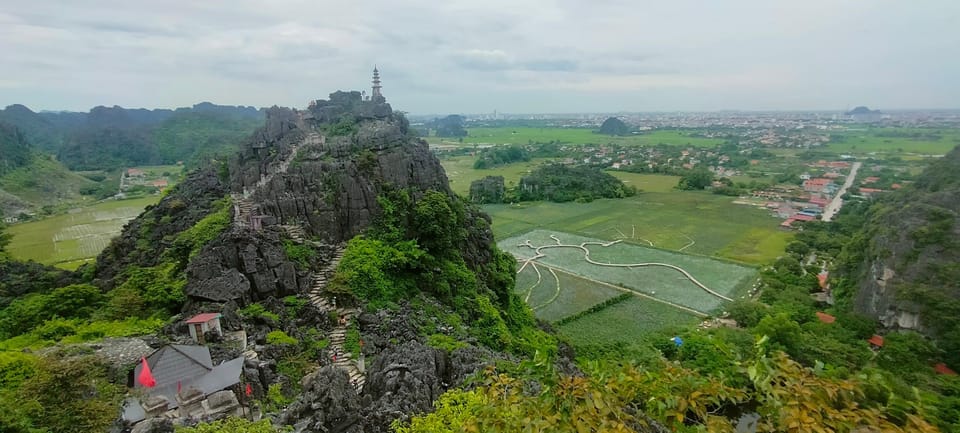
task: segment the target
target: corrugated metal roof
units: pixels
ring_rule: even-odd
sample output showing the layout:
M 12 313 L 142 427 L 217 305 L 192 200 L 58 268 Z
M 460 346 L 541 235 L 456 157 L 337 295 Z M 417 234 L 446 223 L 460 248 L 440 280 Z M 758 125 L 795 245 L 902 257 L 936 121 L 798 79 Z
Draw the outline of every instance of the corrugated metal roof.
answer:
M 201 376 L 209 372 L 213 367 L 208 347 L 203 346 L 169 345 L 163 347 L 147 357 L 147 362 L 150 366 L 151 372 L 156 382 L 156 388 Z M 138 377 L 142 368 L 142 363 L 138 363 L 134 372 L 134 377 Z M 135 387 L 142 387 L 140 383 L 135 381 Z
M 197 323 L 204 323 L 213 319 L 221 317 L 223 315 L 220 313 L 203 313 L 196 315 L 184 322 L 188 324 Z

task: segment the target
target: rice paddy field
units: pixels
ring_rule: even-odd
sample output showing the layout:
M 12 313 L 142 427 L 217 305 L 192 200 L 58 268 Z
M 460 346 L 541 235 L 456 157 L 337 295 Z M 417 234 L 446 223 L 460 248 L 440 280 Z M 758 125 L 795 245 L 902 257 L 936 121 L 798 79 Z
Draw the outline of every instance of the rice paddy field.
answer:
M 662 266 L 624 267 L 603 266 L 586 261 L 584 251 L 575 246 L 584 245 L 589 252 L 589 258 L 597 263 L 626 265 L 630 264 L 653 263 L 668 264 L 682 268 L 700 282 L 718 294 L 730 298 L 735 298 L 745 294 L 756 275 L 756 269 L 706 257 L 684 254 L 619 242 L 603 246 L 604 241 L 566 233 L 544 230 L 537 230 L 498 242 L 498 246 L 523 261 L 534 257 L 538 252 L 532 247 L 540 247 L 539 252 L 542 256 L 533 260 L 537 263 L 560 269 L 581 278 L 627 289 L 704 313 L 709 313 L 721 307 L 724 302 L 722 298 L 707 292 L 677 270 Z M 574 312 L 586 309 L 606 298 L 602 298 L 598 301 L 576 307 Z M 542 304 L 530 299 L 531 306 L 535 308 Z M 559 247 L 557 239 L 564 244 L 572 247 Z
M 633 145 L 656 145 L 661 144 L 706 147 L 710 147 L 723 143 L 722 139 L 698 137 L 692 136 L 695 132 L 680 130 L 658 130 L 623 137 L 602 135 L 594 133 L 592 128 L 569 128 L 549 127 L 545 128 L 531 127 L 480 127 L 468 129 L 468 136 L 464 137 L 462 144 L 467 145 L 480 144 L 527 144 L 531 142 L 549 142 L 554 141 L 566 144 L 608 144 Z M 444 141 L 438 137 L 429 137 L 428 142 L 435 144 L 461 144 L 459 140 L 453 141 Z
M 498 246 L 518 258 L 519 266 L 515 291 L 531 306 L 538 318 L 553 322 L 574 316 L 623 293 L 631 294 L 629 298 L 565 322 L 558 326 L 559 332 L 575 344 L 591 344 L 635 341 L 661 329 L 694 324 L 705 316 L 719 311 L 727 301 L 718 295 L 734 299 L 745 294 L 756 280 L 756 269 L 715 259 L 619 242 L 608 242 L 572 234 L 546 230 L 535 230 L 524 234 L 499 241 Z M 633 265 L 642 263 L 662 263 L 680 267 L 715 293 L 710 293 L 695 284 L 681 272 L 665 266 L 625 267 L 604 266 L 599 264 Z M 590 264 L 581 245 L 589 251 Z
M 603 302 L 618 295 L 622 292 L 614 288 L 594 282 L 570 273 L 530 263 L 518 272 L 516 289 L 521 298 L 525 299 L 534 311 L 537 317 L 552 322 L 571 316 Z
M 646 192 L 626 199 L 604 199 L 586 203 L 525 202 L 516 204 L 487 205 L 482 208 L 493 218 L 492 228 L 497 239 L 504 239 L 537 229 L 554 230 L 604 240 L 621 240 L 628 243 L 707 256 L 714 256 L 751 264 L 759 264 L 771 261 L 781 255 L 793 234 L 779 229 L 780 220 L 770 216 L 767 211 L 748 206 L 734 204 L 732 198 L 708 193 L 674 192 Z
M 575 345 L 585 345 L 603 343 L 633 343 L 653 332 L 666 328 L 678 326 L 690 326 L 700 321 L 697 317 L 679 310 L 661 305 L 651 301 L 640 298 L 631 298 L 557 327 L 560 334 L 566 337 Z
M 92 260 L 108 245 L 112 238 L 118 235 L 126 223 L 140 214 L 146 206 L 156 203 L 160 198 L 160 194 L 136 199 L 103 202 L 86 207 L 74 209 L 65 214 L 55 216 L 37 221 L 22 223 L 11 226 L 6 230 L 14 237 L 7 249 L 12 256 L 18 259 L 35 261 L 68 269 L 74 269 L 84 263 Z

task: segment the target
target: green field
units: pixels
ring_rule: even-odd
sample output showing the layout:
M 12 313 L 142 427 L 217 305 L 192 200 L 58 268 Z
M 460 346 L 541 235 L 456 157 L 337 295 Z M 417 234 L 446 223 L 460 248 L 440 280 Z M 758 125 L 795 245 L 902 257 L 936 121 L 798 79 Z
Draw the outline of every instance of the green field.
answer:
M 517 278 L 516 291 L 530 304 L 538 318 L 553 322 L 578 313 L 617 295 L 621 292 L 613 288 L 595 283 L 567 272 L 559 271 L 550 272 L 550 269 L 530 263 L 518 273 Z M 538 270 L 541 278 L 538 284 Z
M 535 259 L 539 263 L 558 268 L 586 279 L 630 289 L 666 301 L 706 313 L 716 310 L 724 303 L 722 299 L 703 290 L 676 270 L 660 266 L 638 267 L 606 267 L 587 262 L 580 248 L 541 248 L 542 257 Z M 702 283 L 719 294 L 732 298 L 742 296 L 754 280 L 756 273 L 755 269 L 704 257 L 678 253 L 621 242 L 604 247 L 600 245 L 587 245 L 591 259 L 597 262 L 615 264 L 662 263 L 677 266 L 685 270 Z M 536 230 L 517 237 L 501 240 L 497 246 L 521 259 L 530 258 L 536 254 L 535 250 L 524 244 L 529 240 L 534 247 L 557 245 L 555 237 L 567 245 L 580 245 L 585 242 L 598 242 L 599 240 L 556 231 Z M 557 292 L 549 276 L 543 276 L 546 282 L 540 284 L 553 289 L 539 290 L 539 292 Z M 570 308 L 575 312 L 588 308 L 598 301 Z M 542 299 L 535 300 L 531 297 L 530 304 L 535 307 L 542 304 Z
M 159 201 L 160 194 L 137 199 L 104 202 L 82 208 L 75 209 L 67 213 L 37 221 L 18 224 L 8 227 L 7 231 L 14 237 L 7 249 L 14 258 L 25 260 L 34 260 L 41 263 L 72 269 L 96 257 L 121 230 L 128 221 L 141 213 L 145 207 Z
M 677 326 L 689 326 L 699 322 L 697 317 L 652 301 L 640 298 L 634 298 L 618 303 L 558 327 L 560 334 L 566 336 L 575 345 L 584 345 L 619 342 L 626 343 L 634 343 L 652 332 L 666 328 Z
M 540 143 L 555 141 L 565 144 L 608 144 L 633 145 L 653 145 L 662 144 L 706 147 L 710 147 L 724 143 L 722 139 L 691 137 L 688 132 L 673 130 L 658 130 L 636 135 L 620 137 L 595 134 L 592 129 L 580 128 L 547 128 L 525 127 L 483 127 L 468 129 L 468 136 L 463 138 L 463 144 L 527 144 L 531 142 Z M 444 141 L 438 137 L 427 137 L 428 141 L 433 144 L 460 144 L 459 140 L 448 139 Z
M 603 199 L 588 203 L 525 202 L 517 204 L 486 205 L 482 208 L 492 217 L 494 234 L 498 240 L 540 228 L 553 230 L 606 240 L 622 239 L 626 242 L 707 256 L 717 256 L 746 263 L 757 264 L 768 262 L 781 255 L 792 234 L 779 229 L 780 220 L 770 216 L 767 211 L 732 203 L 732 198 L 701 192 L 645 192 L 626 199 Z
M 922 154 L 943 155 L 953 148 L 960 144 L 960 131 L 952 129 L 894 128 L 864 128 L 862 129 L 853 129 L 834 134 L 839 139 L 834 139 L 823 150 L 839 153 L 862 154 L 874 152 L 901 154 Z M 916 137 L 910 136 L 917 133 Z
M 445 158 L 440 161 L 450 182 L 450 187 L 457 193 L 464 196 L 468 195 L 471 182 L 487 176 L 504 176 L 505 184 L 509 186 L 511 182 L 517 183 L 522 176 L 526 175 L 534 168 L 544 162 L 552 160 L 548 158 L 535 158 L 528 162 L 516 163 L 490 169 L 477 170 L 472 167 L 477 158 L 473 156 L 463 156 Z

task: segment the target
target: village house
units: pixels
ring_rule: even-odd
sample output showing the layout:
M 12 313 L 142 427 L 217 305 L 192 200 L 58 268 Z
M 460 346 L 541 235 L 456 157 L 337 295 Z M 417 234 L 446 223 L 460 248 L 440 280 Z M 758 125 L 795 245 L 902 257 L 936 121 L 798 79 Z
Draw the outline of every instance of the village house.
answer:
M 197 418 L 222 414 L 239 415 L 242 408 L 237 397 L 245 357 L 241 356 L 214 366 L 209 349 L 205 346 L 177 345 L 165 345 L 144 358 L 146 365 L 139 362 L 127 380 L 139 397 L 131 397 L 125 402 L 122 416 L 125 422 L 132 424 L 150 418 L 168 414 L 175 417 L 188 417 Z M 139 379 L 145 376 L 152 378 L 152 383 L 145 384 Z M 150 369 L 145 373 L 144 368 Z

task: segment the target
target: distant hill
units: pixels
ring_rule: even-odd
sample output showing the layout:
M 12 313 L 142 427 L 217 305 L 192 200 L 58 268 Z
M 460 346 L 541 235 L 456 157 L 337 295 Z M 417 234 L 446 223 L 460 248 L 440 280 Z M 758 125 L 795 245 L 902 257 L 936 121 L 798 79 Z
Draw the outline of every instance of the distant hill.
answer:
M 33 155 L 33 151 L 31 146 L 22 132 L 14 126 L 6 123 L 0 122 L 0 176 L 30 163 Z
M 110 107 L 98 106 L 86 113 L 68 112 L 34 112 L 22 105 L 11 105 L 0 112 L 0 120 L 17 127 L 37 149 L 56 155 L 61 162 L 73 170 L 117 169 L 132 165 L 159 164 L 170 164 L 180 161 L 193 161 L 213 155 L 231 153 L 236 150 L 238 142 L 263 123 L 263 111 L 253 107 L 215 105 L 207 101 L 192 106 L 175 109 L 130 109 L 117 106 Z
M 609 117 L 604 121 L 599 130 L 598 133 L 606 135 L 613 135 L 615 136 L 626 135 L 630 133 L 630 128 L 621 120 L 615 117 Z
M 859 106 L 851 110 L 845 114 L 853 116 L 862 115 L 879 115 L 883 113 L 878 110 L 871 110 L 865 106 Z
M 23 132 L 11 125 L 0 122 L 0 211 L 8 215 L 16 215 L 22 212 L 29 212 L 44 205 L 53 204 L 66 200 L 71 201 L 81 198 L 80 189 L 96 187 L 97 183 L 91 180 L 73 173 L 46 154 L 36 151 Z
M 51 152 L 56 152 L 63 143 L 63 130 L 52 123 L 42 115 L 34 112 L 22 105 L 18 104 L 13 104 L 0 111 L 0 122 L 13 126 L 20 130 L 26 139 L 40 150 Z

